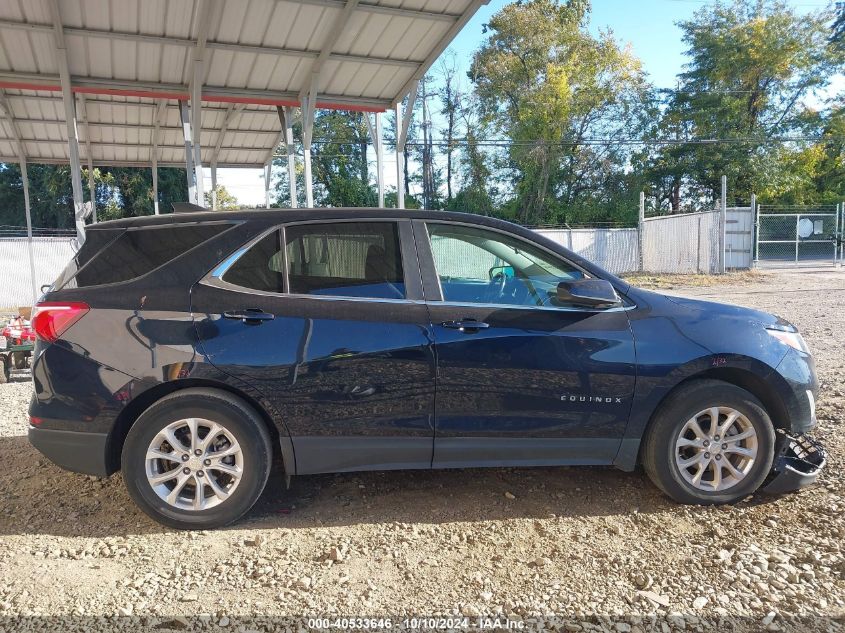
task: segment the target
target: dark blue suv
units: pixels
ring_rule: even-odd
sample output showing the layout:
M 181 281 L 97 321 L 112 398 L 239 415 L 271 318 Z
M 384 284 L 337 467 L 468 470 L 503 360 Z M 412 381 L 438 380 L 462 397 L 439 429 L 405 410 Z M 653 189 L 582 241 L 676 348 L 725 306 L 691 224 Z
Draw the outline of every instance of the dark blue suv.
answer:
M 363 209 L 310 209 L 188 213 L 120 220 L 92 226 L 80 252 L 37 305 L 33 319 L 37 336 L 29 433 L 31 443 L 63 468 L 104 477 L 121 469 L 131 497 L 157 521 L 180 528 L 209 528 L 236 520 L 258 500 L 276 458 L 287 475 L 363 470 L 454 468 L 486 466 L 612 465 L 629 471 L 641 464 L 658 487 L 684 503 L 729 503 L 763 488 L 781 492 L 813 481 L 824 463 L 823 450 L 804 433 L 815 424 L 816 379 L 812 357 L 796 328 L 774 316 L 744 308 L 669 297 L 637 289 L 540 235 L 503 221 L 457 213 Z

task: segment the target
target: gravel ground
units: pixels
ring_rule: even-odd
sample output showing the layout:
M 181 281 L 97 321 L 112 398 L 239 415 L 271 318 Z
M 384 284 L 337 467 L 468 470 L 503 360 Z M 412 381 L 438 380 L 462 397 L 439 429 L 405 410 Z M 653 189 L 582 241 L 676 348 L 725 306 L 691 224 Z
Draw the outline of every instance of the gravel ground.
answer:
M 26 441 L 26 408 L 32 387 L 26 374 L 0 387 L 0 630 L 183 629 L 250 631 L 309 624 L 290 619 L 318 616 L 390 617 L 393 628 L 405 626 L 404 616 L 464 616 L 469 626 L 523 622 L 526 627 L 578 631 L 770 630 L 845 631 L 845 479 L 842 466 L 845 446 L 845 270 L 813 273 L 767 273 L 744 283 L 684 287 L 668 281 L 669 291 L 771 310 L 799 325 L 814 352 L 822 385 L 817 435 L 829 449 L 828 466 L 816 487 L 779 498 L 753 498 L 730 508 L 681 507 L 661 495 L 643 474 L 596 468 L 511 469 L 330 475 L 295 478 L 288 492 L 281 477 L 273 478 L 257 508 L 235 526 L 211 532 L 179 533 L 158 526 L 134 507 L 117 476 L 104 480 L 66 473 L 39 456 Z M 425 622 L 430 630 L 450 622 Z

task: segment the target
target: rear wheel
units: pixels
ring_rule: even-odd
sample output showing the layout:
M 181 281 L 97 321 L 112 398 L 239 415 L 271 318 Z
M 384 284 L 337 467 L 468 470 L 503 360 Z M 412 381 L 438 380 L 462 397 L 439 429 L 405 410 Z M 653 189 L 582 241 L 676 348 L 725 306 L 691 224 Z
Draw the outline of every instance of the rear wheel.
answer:
M 660 408 L 644 442 L 643 464 L 651 480 L 668 495 L 681 503 L 714 504 L 735 502 L 756 491 L 771 470 L 775 445 L 775 433 L 771 420 L 759 400 L 750 393 L 732 384 L 713 380 L 696 380 L 672 393 Z
M 266 484 L 272 460 L 272 447 L 269 434 L 260 416 L 244 402 L 227 393 L 211 389 L 188 389 L 166 396 L 147 409 L 130 429 L 122 452 L 122 471 L 129 493 L 142 510 L 160 523 L 180 529 L 206 529 L 222 526 L 238 519 L 255 504 Z

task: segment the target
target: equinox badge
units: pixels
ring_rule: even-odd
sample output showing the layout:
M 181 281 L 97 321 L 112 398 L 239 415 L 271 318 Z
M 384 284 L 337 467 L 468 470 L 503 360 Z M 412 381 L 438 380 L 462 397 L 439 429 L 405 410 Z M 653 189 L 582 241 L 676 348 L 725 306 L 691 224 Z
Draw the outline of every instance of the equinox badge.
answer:
M 622 397 L 616 397 L 585 395 L 578 395 L 564 394 L 560 396 L 560 401 L 571 402 L 591 402 L 609 404 L 622 404 Z

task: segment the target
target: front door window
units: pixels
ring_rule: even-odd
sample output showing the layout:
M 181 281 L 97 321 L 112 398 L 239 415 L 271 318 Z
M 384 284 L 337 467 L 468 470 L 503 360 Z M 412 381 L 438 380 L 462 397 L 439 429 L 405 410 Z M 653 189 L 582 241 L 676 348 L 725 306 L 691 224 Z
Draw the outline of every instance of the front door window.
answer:
M 522 306 L 562 306 L 557 297 L 557 286 L 561 281 L 583 279 L 585 274 L 566 262 L 537 247 L 505 234 L 480 228 L 450 224 L 428 223 L 427 227 L 444 301 L 449 302 Z

